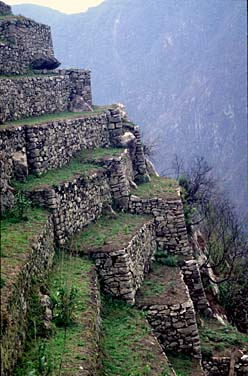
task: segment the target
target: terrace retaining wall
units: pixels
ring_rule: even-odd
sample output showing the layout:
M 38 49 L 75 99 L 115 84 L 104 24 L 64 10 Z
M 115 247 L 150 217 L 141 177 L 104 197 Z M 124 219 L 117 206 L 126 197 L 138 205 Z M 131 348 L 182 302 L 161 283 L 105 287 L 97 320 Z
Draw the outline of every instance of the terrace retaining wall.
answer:
M 235 359 L 235 361 L 232 367 L 232 373 L 230 373 L 230 357 L 213 357 L 209 359 L 204 359 L 202 362 L 203 368 L 206 376 L 231 376 L 229 375 L 238 376 L 247 376 L 248 374 L 248 358 L 246 355 L 246 357 Z
M 59 70 L 45 75 L 39 75 L 10 78 L 0 78 L 0 95 L 1 99 L 0 106 L 0 123 L 29 117 L 42 116 L 40 115 L 69 111 L 73 111 L 77 109 L 77 105 L 75 99 L 80 97 L 87 104 L 89 109 L 92 104 L 91 90 L 90 71 L 86 70 Z M 86 110 L 81 108 L 78 112 Z
M 192 259 L 192 250 L 189 245 L 183 210 L 183 206 L 180 197 L 175 200 L 167 200 L 159 198 L 146 199 L 131 195 L 129 203 L 129 212 L 135 214 L 152 214 L 155 218 L 156 232 L 158 248 L 166 253 L 165 254 L 182 256 L 186 259 Z
M 87 176 L 80 175 L 72 181 L 59 184 L 53 187 L 43 187 L 32 189 L 27 192 L 28 197 L 36 204 L 44 207 L 48 209 L 52 212 L 52 216 L 54 223 L 56 243 L 60 246 L 64 244 L 68 238 L 91 222 L 95 220 L 100 216 L 105 205 L 111 203 L 111 193 L 108 183 L 108 179 L 105 171 L 99 169 L 93 172 L 89 172 Z
M 151 260 L 155 252 L 156 248 L 155 231 L 154 222 L 150 221 L 142 226 L 127 246 L 122 249 L 105 252 L 100 250 L 93 253 L 91 255 L 95 262 L 99 276 L 105 292 L 122 299 L 131 304 L 135 304 L 135 295 L 137 290 L 140 286 L 144 278 L 145 273 L 149 270 Z
M 6 287 L 2 288 L 1 293 L 1 327 L 2 331 L 1 348 L 1 373 L 3 376 L 12 375 L 13 368 L 18 358 L 22 353 L 25 343 L 26 335 L 27 315 L 29 307 L 29 296 L 31 292 L 33 280 L 44 280 L 47 276 L 51 268 L 54 254 L 54 231 L 52 221 L 50 217 L 41 234 L 34 240 L 31 251 L 26 261 L 24 266 L 20 271 L 15 285 L 9 293 L 5 293 Z

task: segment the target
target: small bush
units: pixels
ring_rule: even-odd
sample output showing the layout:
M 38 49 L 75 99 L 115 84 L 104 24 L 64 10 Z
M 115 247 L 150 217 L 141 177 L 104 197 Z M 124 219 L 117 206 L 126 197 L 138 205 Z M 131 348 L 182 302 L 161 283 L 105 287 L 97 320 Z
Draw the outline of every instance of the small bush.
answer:
M 160 264 L 172 267 L 174 267 L 178 266 L 178 257 L 174 255 L 166 255 L 164 251 L 158 249 L 155 254 L 155 260 Z
M 78 289 L 74 286 L 73 286 L 69 289 L 65 286 L 57 290 L 57 295 L 54 299 L 55 307 L 55 313 L 54 318 L 55 322 L 58 327 L 65 327 L 65 328 L 72 324 L 74 317 L 74 312 L 76 307 L 77 301 Z

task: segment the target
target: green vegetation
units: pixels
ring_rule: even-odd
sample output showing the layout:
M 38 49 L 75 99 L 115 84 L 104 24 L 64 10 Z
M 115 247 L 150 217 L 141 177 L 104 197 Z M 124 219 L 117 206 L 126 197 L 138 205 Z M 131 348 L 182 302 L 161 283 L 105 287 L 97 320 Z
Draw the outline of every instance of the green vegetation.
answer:
M 81 152 L 82 159 L 86 161 L 89 160 L 95 160 L 103 158 L 112 157 L 120 155 L 124 150 L 123 148 L 98 148 L 94 149 L 86 149 Z
M 243 334 L 237 331 L 237 329 L 229 324 L 224 326 L 220 325 L 216 320 L 206 320 L 205 318 L 203 327 L 199 327 L 199 333 L 201 341 L 202 349 L 203 356 L 207 357 L 209 356 L 213 356 L 218 354 L 225 355 L 225 351 L 229 349 L 248 347 L 248 335 Z
M 51 170 L 39 176 L 35 175 L 29 175 L 26 182 L 22 183 L 22 182 L 13 181 L 12 184 L 14 187 L 20 190 L 26 190 L 39 187 L 46 186 L 55 186 L 62 182 L 69 181 L 73 179 L 79 175 L 87 175 L 88 172 L 93 171 L 100 168 L 95 165 L 87 163 L 82 163 L 81 157 L 79 156 L 74 158 L 70 163 L 62 167 L 57 169 Z
M 151 182 L 139 184 L 137 189 L 133 190 L 132 193 L 133 194 L 140 197 L 149 199 L 152 198 L 158 197 L 159 198 L 174 199 L 178 198 L 177 191 L 178 187 L 177 182 L 173 179 L 169 178 L 159 177 L 153 176 L 150 181 Z
M 6 219 L 10 222 L 15 223 L 28 220 L 27 213 L 27 212 L 31 207 L 31 201 L 21 192 L 17 192 L 14 197 L 14 206 L 11 208 L 5 211 L 2 216 L 2 219 Z
M 190 356 L 183 354 L 174 352 L 172 353 L 168 352 L 166 354 L 171 364 L 175 371 L 177 376 L 190 376 L 192 373 L 194 368 L 194 364 L 192 359 Z
M 32 240 L 40 233 L 48 217 L 48 213 L 43 210 L 35 208 L 30 208 L 25 211 L 25 221 L 13 221 L 13 217 L 6 217 L 1 220 L 1 273 L 3 274 L 2 278 L 6 280 L 12 280 L 15 274 L 15 270 L 18 270 L 18 266 L 22 265 L 25 260 L 26 256 L 30 252 Z
M 103 360 L 103 374 L 107 376 L 113 375 L 124 376 L 146 376 L 151 375 L 166 376 L 170 375 L 168 366 L 164 357 L 156 353 L 150 337 L 151 331 L 141 312 L 120 301 L 115 301 L 105 300 L 103 311 L 103 353 L 105 356 Z
M 178 265 L 178 256 L 174 255 L 166 255 L 164 250 L 157 249 L 157 250 L 154 256 L 157 263 L 168 266 L 173 267 L 179 266 Z
M 143 284 L 143 288 L 142 288 L 144 296 L 158 296 L 165 293 L 166 292 L 166 288 L 164 284 L 158 281 L 152 280 L 144 280 Z
M 92 308 L 90 284 L 91 282 L 90 273 L 92 269 L 92 264 L 89 260 L 80 258 L 72 258 L 64 255 L 58 263 L 50 278 L 49 286 L 55 307 L 55 314 L 53 332 L 52 338 L 41 338 L 36 335 L 29 343 L 25 352 L 14 373 L 15 376 L 38 375 L 71 375 L 78 372 L 80 366 L 83 366 L 85 361 L 98 358 L 93 345 L 92 333 L 95 312 Z M 36 327 L 36 318 L 29 320 L 35 329 Z M 65 324 L 66 326 L 66 336 L 65 333 Z M 64 321 L 58 320 L 58 317 Z
M 96 115 L 102 113 L 108 109 L 114 108 L 114 104 L 109 106 L 94 106 L 93 111 L 77 112 L 62 112 L 33 117 L 30 117 L 18 120 L 9 121 L 4 123 L 0 125 L 0 129 L 3 128 L 13 127 L 15 126 L 34 125 L 45 124 L 50 122 L 67 120 L 68 119 L 83 118 Z M 44 77 L 53 75 L 55 73 L 45 74 L 41 74 L 34 71 L 31 71 L 25 75 L 11 76 L 0 76 L 0 78 L 8 78 L 15 79 L 29 77 L 39 76 Z
M 108 245 L 114 248 L 115 245 L 119 247 L 126 244 L 130 239 L 130 238 L 144 223 L 148 221 L 149 217 L 147 217 L 122 213 L 118 213 L 113 218 L 109 218 L 101 217 L 95 224 L 91 224 L 87 227 L 70 241 L 70 246 L 74 251 L 87 249 L 92 248 L 92 249 L 97 248 L 103 247 Z

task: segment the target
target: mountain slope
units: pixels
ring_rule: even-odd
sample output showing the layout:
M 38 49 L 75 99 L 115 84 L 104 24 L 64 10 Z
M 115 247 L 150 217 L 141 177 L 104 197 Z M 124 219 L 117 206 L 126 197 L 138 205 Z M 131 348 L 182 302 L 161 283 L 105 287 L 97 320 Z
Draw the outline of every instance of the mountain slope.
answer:
M 130 116 L 140 123 L 147 139 L 157 139 L 159 143 L 154 160 L 159 171 L 168 171 L 173 154 L 176 153 L 189 160 L 195 154 L 204 155 L 214 167 L 223 184 L 231 193 L 232 197 L 240 208 L 245 207 L 248 198 L 247 189 L 247 145 L 246 106 L 246 0 L 186 0 L 155 0 L 107 0 L 101 5 L 81 14 L 53 18 L 43 13 L 42 9 L 32 17 L 52 25 L 55 49 L 58 59 L 66 66 L 92 68 L 93 96 L 96 103 L 124 102 Z M 26 7 L 17 6 L 13 8 L 26 15 Z

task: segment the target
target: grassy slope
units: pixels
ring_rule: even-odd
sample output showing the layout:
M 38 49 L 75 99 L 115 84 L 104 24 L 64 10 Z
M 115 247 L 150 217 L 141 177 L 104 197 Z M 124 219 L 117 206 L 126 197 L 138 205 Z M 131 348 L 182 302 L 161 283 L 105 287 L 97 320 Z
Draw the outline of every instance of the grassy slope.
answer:
M 48 218 L 48 213 L 42 209 L 33 208 L 26 211 L 25 216 L 29 219 L 26 221 L 21 221 L 16 223 L 10 218 L 8 218 L 1 220 L 1 275 L 5 282 L 6 289 L 11 288 L 11 284 L 15 281 L 16 276 L 27 259 L 28 255 L 30 254 L 32 242 L 40 233 Z M 3 288 L 1 292 L 5 295 L 5 288 Z
M 106 301 L 103 310 L 103 352 L 105 356 L 103 360 L 103 374 L 106 376 L 146 376 L 144 375 L 168 376 L 171 374 L 165 357 L 162 355 L 162 351 L 155 344 L 155 342 L 151 335 L 151 331 L 142 314 L 138 311 L 122 302 L 114 301 L 116 302 Z
M 61 354 L 64 350 L 61 375 L 79 375 L 80 369 L 90 362 L 91 365 L 96 362 L 97 354 L 97 350 L 94 343 L 92 328 L 92 323 L 96 314 L 92 301 L 90 285 L 91 281 L 91 277 L 92 264 L 89 260 L 80 258 L 72 258 L 65 256 L 56 266 L 50 278 L 50 288 L 52 296 L 56 297 L 59 288 L 63 287 L 69 289 L 73 286 L 77 288 L 76 305 L 73 316 L 73 323 L 69 326 L 67 330 L 65 346 L 64 345 L 64 328 L 56 327 L 52 338 L 48 339 L 44 339 L 38 338 L 29 345 L 16 370 L 15 375 L 21 376 L 28 375 L 32 370 L 36 370 L 39 364 L 39 349 L 42 345 L 45 346 L 44 354 L 51 369 L 50 375 L 57 376 L 61 360 Z

